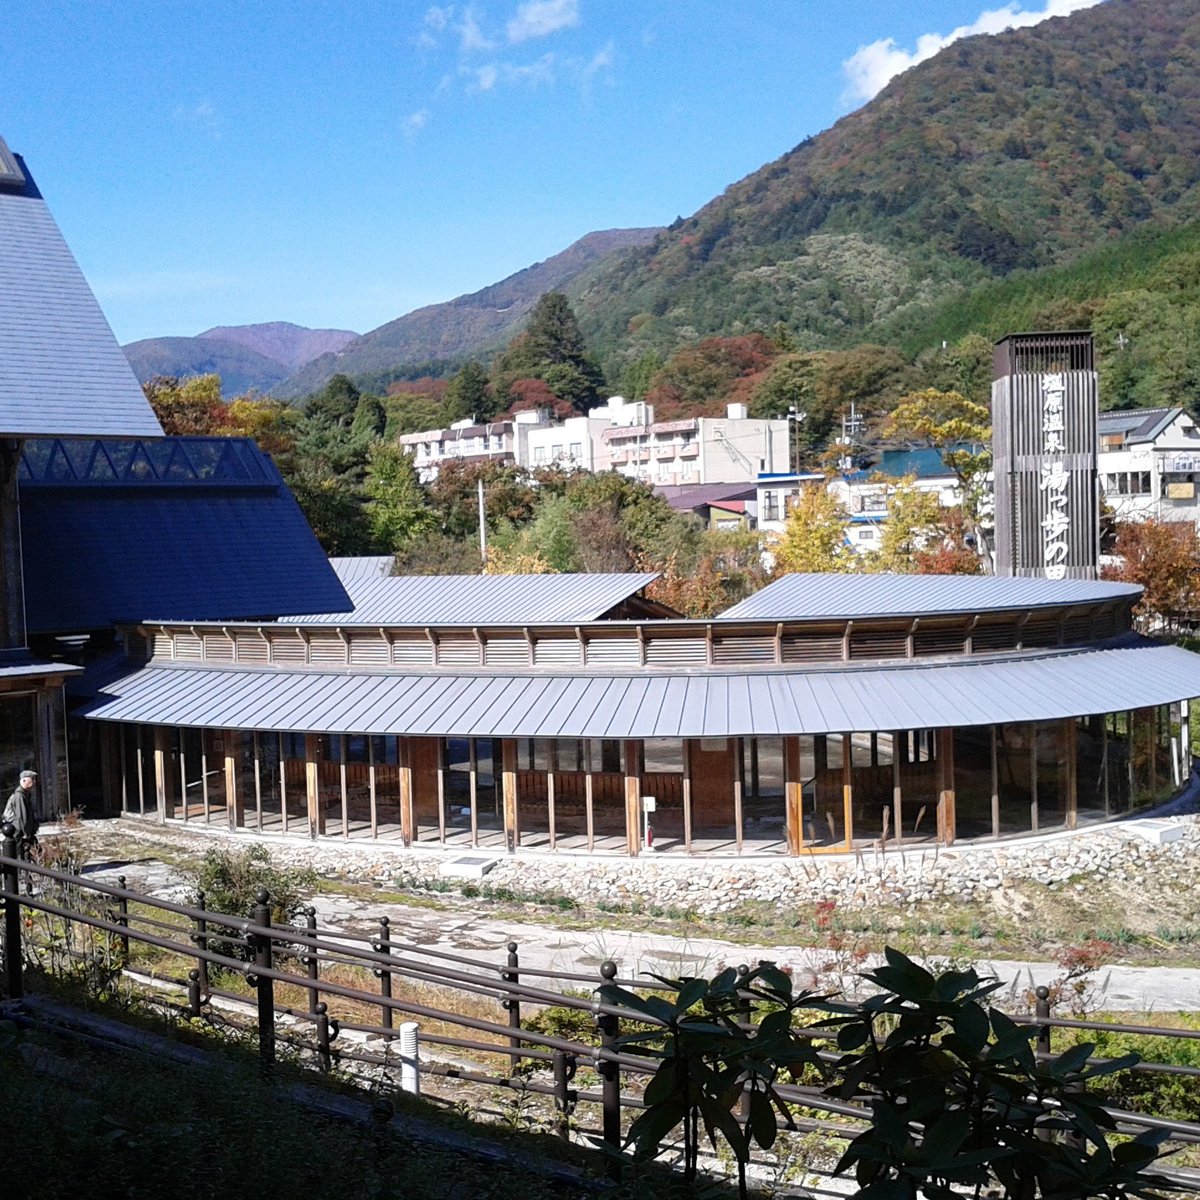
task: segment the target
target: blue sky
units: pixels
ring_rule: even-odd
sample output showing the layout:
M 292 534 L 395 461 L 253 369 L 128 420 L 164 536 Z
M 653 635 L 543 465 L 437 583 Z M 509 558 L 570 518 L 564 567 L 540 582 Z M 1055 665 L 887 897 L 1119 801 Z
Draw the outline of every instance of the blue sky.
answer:
M 6 0 L 0 134 L 28 163 L 122 343 L 150 336 L 192 335 L 214 325 L 276 320 L 365 331 L 417 307 L 477 289 L 557 252 L 591 229 L 670 223 L 859 105 L 894 73 L 952 38 L 1087 6 L 1096 0 L 1036 0 L 1003 6 L 972 0 L 483 0 L 469 4 L 247 0 Z

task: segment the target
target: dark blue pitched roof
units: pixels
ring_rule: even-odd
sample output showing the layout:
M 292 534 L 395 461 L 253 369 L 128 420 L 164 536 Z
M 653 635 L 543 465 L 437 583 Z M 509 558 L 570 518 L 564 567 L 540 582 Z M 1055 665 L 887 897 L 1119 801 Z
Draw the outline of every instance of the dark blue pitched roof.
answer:
M 52 439 L 26 441 L 19 476 L 27 623 L 30 633 L 81 631 L 141 620 L 249 620 L 301 613 L 349 611 L 352 604 L 273 463 L 250 439 L 161 438 L 123 441 Z
M 0 435 L 161 436 L 161 428 L 106 320 L 22 159 L 13 157 L 22 175 L 0 175 L 0 357 Z

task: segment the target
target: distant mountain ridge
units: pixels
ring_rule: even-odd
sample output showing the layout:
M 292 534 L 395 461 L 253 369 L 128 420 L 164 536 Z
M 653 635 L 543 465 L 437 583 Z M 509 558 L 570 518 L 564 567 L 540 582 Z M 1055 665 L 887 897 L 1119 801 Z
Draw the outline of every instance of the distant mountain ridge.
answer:
M 567 287 L 585 334 L 612 377 L 647 351 L 665 352 L 698 337 L 768 331 L 781 321 L 804 350 L 853 345 L 892 333 L 900 320 L 919 331 L 921 315 L 972 289 L 1010 274 L 1063 264 L 1148 222 L 1173 225 L 1200 214 L 1200 20 L 1200 0 L 1108 0 L 1101 4 L 1027 28 L 963 39 L 894 79 L 873 101 L 744 179 L 657 239 Z
M 663 231 L 659 228 L 601 230 L 585 235 L 562 252 L 476 292 L 445 302 L 420 308 L 359 337 L 334 352 L 320 356 L 274 388 L 272 393 L 283 398 L 298 398 L 320 389 L 335 373 L 351 376 L 377 375 L 404 365 L 452 361 L 479 355 L 503 346 L 517 331 L 540 296 L 579 281 L 599 265 L 626 250 L 647 244 Z
M 194 337 L 172 337 L 147 339 L 122 347 L 139 381 L 144 383 L 157 376 L 189 377 L 213 373 L 221 375 L 223 393 L 230 397 L 251 390 L 268 391 L 293 372 L 318 355 L 339 349 L 358 335 L 351 331 L 327 329 L 311 329 L 286 322 L 270 322 L 240 326 L 215 327 Z

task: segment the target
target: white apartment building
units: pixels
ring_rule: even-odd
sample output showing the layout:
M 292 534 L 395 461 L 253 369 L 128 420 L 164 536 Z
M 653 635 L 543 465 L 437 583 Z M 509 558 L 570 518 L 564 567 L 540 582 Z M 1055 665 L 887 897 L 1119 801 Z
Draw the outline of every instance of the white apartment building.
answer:
M 610 427 L 601 434 L 612 470 L 660 486 L 692 484 L 755 482 L 760 473 L 787 470 L 789 463 L 789 431 L 787 419 L 749 419 L 745 405 L 729 404 L 726 418 L 692 418 L 654 423 L 652 409 L 645 405 L 650 422 Z
M 1200 517 L 1200 505 L 1197 501 L 1197 483 L 1200 479 L 1200 433 L 1194 420 L 1180 407 L 1099 413 L 1099 473 L 1101 490 L 1107 503 L 1119 519 L 1144 519 L 1148 517 L 1196 522 Z
M 594 471 L 614 470 L 654 485 L 753 483 L 761 471 L 787 470 L 789 455 L 788 421 L 749 419 L 745 405 L 729 405 L 726 418 L 697 418 L 655 423 L 653 407 L 642 402 L 628 402 L 618 395 L 585 415 L 553 423 L 544 410 L 517 413 L 513 418 L 482 424 L 462 420 L 447 428 L 402 435 L 399 441 L 413 457 L 422 483 L 435 479 L 441 464 L 451 459 L 514 463 L 528 470 L 553 467 Z
M 506 464 L 522 462 L 522 452 L 528 437 L 532 431 L 548 425 L 548 416 L 543 410 L 518 413 L 514 418 L 485 423 L 477 423 L 469 419 L 456 422 L 447 428 L 423 431 L 399 436 L 399 442 L 414 459 L 419 478 L 424 484 L 436 479 L 441 465 L 448 460 L 458 459 L 476 462 L 492 461 Z

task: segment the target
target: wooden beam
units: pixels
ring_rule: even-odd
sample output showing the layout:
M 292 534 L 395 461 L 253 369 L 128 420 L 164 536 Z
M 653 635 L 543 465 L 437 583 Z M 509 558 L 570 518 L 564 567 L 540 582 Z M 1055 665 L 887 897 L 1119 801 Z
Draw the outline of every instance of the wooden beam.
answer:
M 1063 759 L 1065 794 L 1065 824 L 1068 829 L 1075 829 L 1077 825 L 1077 727 L 1075 719 L 1067 718 L 1062 721 Z
M 325 816 L 320 794 L 319 759 L 320 751 L 318 734 L 305 734 L 305 768 L 307 816 L 309 837 L 315 839 L 325 833 Z
M 415 824 L 414 816 L 413 773 L 412 761 L 413 757 L 412 739 L 405 737 L 398 737 L 398 770 L 401 835 L 404 846 L 408 847 L 413 844 Z
M 785 825 L 789 855 L 798 855 L 803 847 L 801 759 L 801 746 L 799 736 L 788 736 L 783 739 L 785 776 Z
M 223 733 L 223 759 L 226 800 L 226 810 L 228 827 L 233 831 L 243 824 L 243 808 L 238 789 L 236 745 L 237 745 L 238 732 L 226 729 Z
M 517 743 L 515 739 L 506 738 L 501 740 L 501 760 L 502 764 L 501 779 L 504 827 L 506 847 L 511 854 L 519 848 L 521 838 L 517 789 Z
M 954 753 L 953 730 L 948 728 L 939 728 L 937 732 L 937 772 L 939 784 L 938 801 L 938 824 L 939 840 L 948 845 L 954 843 L 956 836 L 956 800 L 954 776 Z
M 635 857 L 639 855 L 641 838 L 641 809 L 642 777 L 644 770 L 644 744 L 638 740 L 626 740 L 624 744 L 625 764 L 624 786 L 625 796 L 625 818 L 628 854 Z

